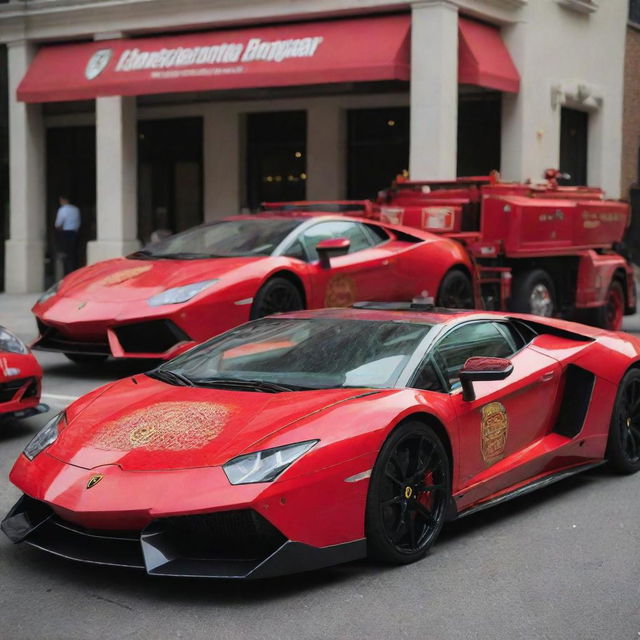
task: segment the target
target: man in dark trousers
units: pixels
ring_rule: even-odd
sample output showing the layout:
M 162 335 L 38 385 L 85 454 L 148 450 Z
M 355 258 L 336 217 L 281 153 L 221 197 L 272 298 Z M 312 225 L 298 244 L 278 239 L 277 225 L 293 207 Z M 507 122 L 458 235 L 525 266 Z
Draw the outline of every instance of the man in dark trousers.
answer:
M 71 204 L 67 195 L 60 195 L 59 200 L 60 207 L 57 212 L 55 223 L 55 227 L 59 235 L 59 251 L 64 254 L 64 275 L 66 275 L 76 268 L 78 238 L 81 221 L 80 211 L 75 205 Z

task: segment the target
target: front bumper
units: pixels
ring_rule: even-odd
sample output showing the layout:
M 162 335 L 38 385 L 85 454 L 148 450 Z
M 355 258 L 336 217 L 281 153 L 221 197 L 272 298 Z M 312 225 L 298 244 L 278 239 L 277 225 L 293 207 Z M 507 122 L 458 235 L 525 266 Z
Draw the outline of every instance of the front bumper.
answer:
M 312 570 L 366 557 L 366 541 L 361 539 L 325 547 L 317 547 L 288 539 L 274 526 L 253 509 L 243 509 L 156 519 L 139 531 L 91 530 L 63 520 L 45 503 L 23 495 L 2 522 L 1 529 L 15 543 L 24 542 L 42 550 L 70 559 L 87 563 L 142 569 L 151 575 L 240 579 L 264 578 Z
M 0 417 L 7 417 L 26 418 L 48 410 L 47 406 L 39 403 L 41 391 L 41 382 L 39 376 L 30 376 L 11 380 L 0 383 Z

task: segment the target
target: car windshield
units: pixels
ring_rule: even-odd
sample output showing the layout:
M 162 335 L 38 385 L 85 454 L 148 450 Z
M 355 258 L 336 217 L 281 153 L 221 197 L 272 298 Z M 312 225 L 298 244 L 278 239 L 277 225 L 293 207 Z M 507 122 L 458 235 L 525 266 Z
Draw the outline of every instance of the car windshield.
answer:
M 197 386 L 225 387 L 246 384 L 254 390 L 276 391 L 349 387 L 386 388 L 393 387 L 413 353 L 433 325 L 425 323 L 333 319 L 265 318 L 236 328 L 160 366 L 152 374 L 174 384 L 193 384 Z
M 130 257 L 142 259 L 146 258 L 189 259 L 217 257 L 227 257 L 261 255 L 270 255 L 292 230 L 302 223 L 303 219 L 287 218 L 264 218 L 252 217 L 221 221 L 216 223 L 199 226 L 166 238 L 156 243 L 148 245 L 142 250 L 131 255 Z

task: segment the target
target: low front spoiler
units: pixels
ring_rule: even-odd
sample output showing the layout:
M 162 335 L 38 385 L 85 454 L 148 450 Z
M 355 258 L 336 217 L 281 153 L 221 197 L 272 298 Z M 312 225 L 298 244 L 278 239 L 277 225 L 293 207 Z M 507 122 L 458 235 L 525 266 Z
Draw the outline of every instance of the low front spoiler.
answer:
M 0 419 L 12 418 L 21 419 L 32 417 L 39 414 L 48 412 L 51 408 L 46 404 L 40 403 L 34 407 L 30 407 L 22 409 L 12 411 L 5 413 L 0 413 Z
M 366 539 L 320 548 L 285 539 L 273 552 L 263 558 L 203 557 L 185 557 L 180 554 L 160 520 L 154 521 L 140 532 L 91 531 L 60 520 L 46 504 L 23 495 L 10 511 L 0 525 L 3 532 L 15 543 L 25 542 L 37 548 L 68 559 L 94 564 L 116 566 L 145 570 L 149 575 L 230 579 L 259 579 L 308 571 L 363 558 L 367 555 Z

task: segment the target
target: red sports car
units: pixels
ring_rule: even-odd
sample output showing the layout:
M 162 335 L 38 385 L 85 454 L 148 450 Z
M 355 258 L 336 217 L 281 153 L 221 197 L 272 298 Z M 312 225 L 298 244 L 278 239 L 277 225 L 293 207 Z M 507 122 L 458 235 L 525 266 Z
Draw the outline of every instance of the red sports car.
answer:
M 48 410 L 47 406 L 40 403 L 42 370 L 38 362 L 24 343 L 6 328 L 0 326 L 0 419 L 8 417 L 25 418 Z
M 46 292 L 33 307 L 41 334 L 33 348 L 64 352 L 71 360 L 88 363 L 111 357 L 168 359 L 183 350 L 246 321 L 277 312 L 313 308 L 347 306 L 360 299 L 409 300 L 427 290 L 442 305 L 473 308 L 473 296 L 470 275 L 473 268 L 461 247 L 456 242 L 424 232 L 336 214 L 281 212 L 231 218 L 180 233 L 125 258 L 109 260 L 80 269 Z
M 466 515 L 606 462 L 621 474 L 640 470 L 640 342 L 636 338 L 557 320 L 493 313 L 432 311 L 388 304 L 299 312 L 260 319 L 234 329 L 144 374 L 123 379 L 86 395 L 52 420 L 27 446 L 12 470 L 10 480 L 25 493 L 1 524 L 9 538 L 79 561 L 142 568 L 151 574 L 237 578 L 256 578 L 306 570 L 371 555 L 389 562 L 408 563 L 424 557 L 447 519 Z

